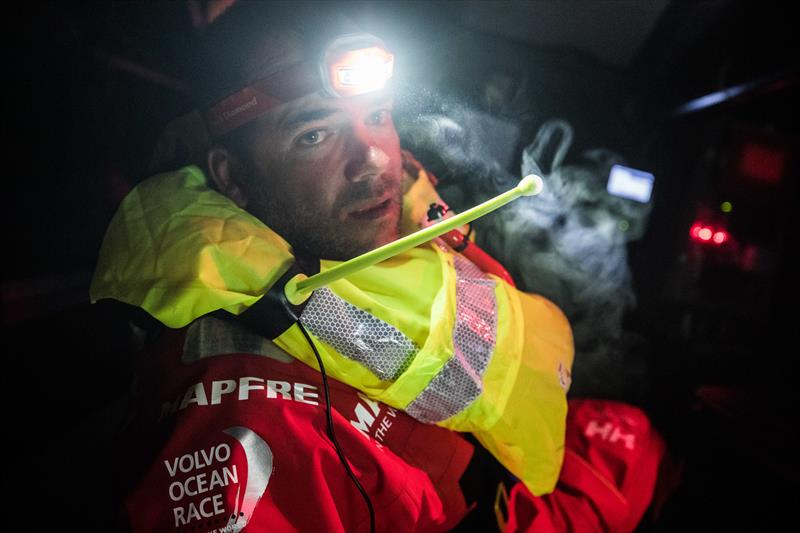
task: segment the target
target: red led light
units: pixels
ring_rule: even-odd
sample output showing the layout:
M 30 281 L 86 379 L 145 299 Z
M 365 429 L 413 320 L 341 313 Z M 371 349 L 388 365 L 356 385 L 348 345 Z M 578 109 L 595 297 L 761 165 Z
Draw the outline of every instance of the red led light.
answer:
M 717 244 L 721 244 L 727 241 L 728 239 L 728 234 L 724 231 L 719 231 L 715 232 L 712 237 L 713 242 Z
M 723 229 L 718 229 L 701 222 L 695 222 L 690 229 L 690 235 L 693 240 L 703 243 L 708 243 L 716 245 L 720 245 L 726 242 L 730 239 L 729 233 Z

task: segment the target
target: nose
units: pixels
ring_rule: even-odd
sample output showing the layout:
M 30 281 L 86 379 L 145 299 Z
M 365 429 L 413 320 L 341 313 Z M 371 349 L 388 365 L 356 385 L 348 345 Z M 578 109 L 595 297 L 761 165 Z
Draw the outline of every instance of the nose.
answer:
M 389 160 L 389 156 L 382 150 L 376 146 L 368 146 L 366 157 L 367 164 L 370 168 L 381 172 L 388 166 Z
M 360 128 L 356 128 L 353 132 L 349 150 L 349 160 L 345 168 L 345 175 L 348 180 L 353 181 L 358 181 L 371 179 L 381 174 L 388 168 L 390 160 L 389 156 L 379 147 L 376 144 L 369 133 Z

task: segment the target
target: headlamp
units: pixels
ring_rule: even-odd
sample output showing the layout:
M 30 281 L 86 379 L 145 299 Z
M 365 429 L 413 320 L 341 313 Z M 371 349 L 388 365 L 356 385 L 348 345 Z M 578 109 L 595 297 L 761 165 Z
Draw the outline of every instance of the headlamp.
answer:
M 262 115 L 274 107 L 303 96 L 320 91 L 326 96 L 334 98 L 347 98 L 383 89 L 393 74 L 394 56 L 388 51 L 380 39 L 370 34 L 361 33 L 342 35 L 334 39 L 325 47 L 316 65 L 310 65 L 308 61 L 295 64 L 266 78 L 258 80 L 217 102 L 205 114 L 211 137 L 219 137 L 236 129 Z
M 331 42 L 326 48 L 320 62 L 320 72 L 323 88 L 330 97 L 350 97 L 383 89 L 393 73 L 394 61 L 393 55 L 387 51 L 380 39 L 368 34 L 343 35 Z

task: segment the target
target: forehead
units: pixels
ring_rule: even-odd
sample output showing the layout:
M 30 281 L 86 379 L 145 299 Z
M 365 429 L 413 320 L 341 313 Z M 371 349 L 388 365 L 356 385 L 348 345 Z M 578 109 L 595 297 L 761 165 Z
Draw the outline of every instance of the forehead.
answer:
M 265 116 L 262 123 L 265 128 L 277 133 L 293 131 L 307 124 L 331 118 L 368 113 L 377 108 L 393 104 L 393 94 L 388 91 L 378 91 L 373 93 L 347 98 L 332 98 L 319 93 L 310 94 L 283 104 L 269 111 Z

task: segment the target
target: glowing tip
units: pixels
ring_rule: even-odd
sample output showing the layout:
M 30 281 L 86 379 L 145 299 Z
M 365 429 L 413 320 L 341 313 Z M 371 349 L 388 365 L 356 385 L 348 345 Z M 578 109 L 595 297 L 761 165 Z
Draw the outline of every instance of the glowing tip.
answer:
M 533 196 L 539 194 L 543 189 L 544 184 L 542 178 L 537 175 L 532 174 L 525 177 L 518 183 L 517 188 L 524 196 Z

